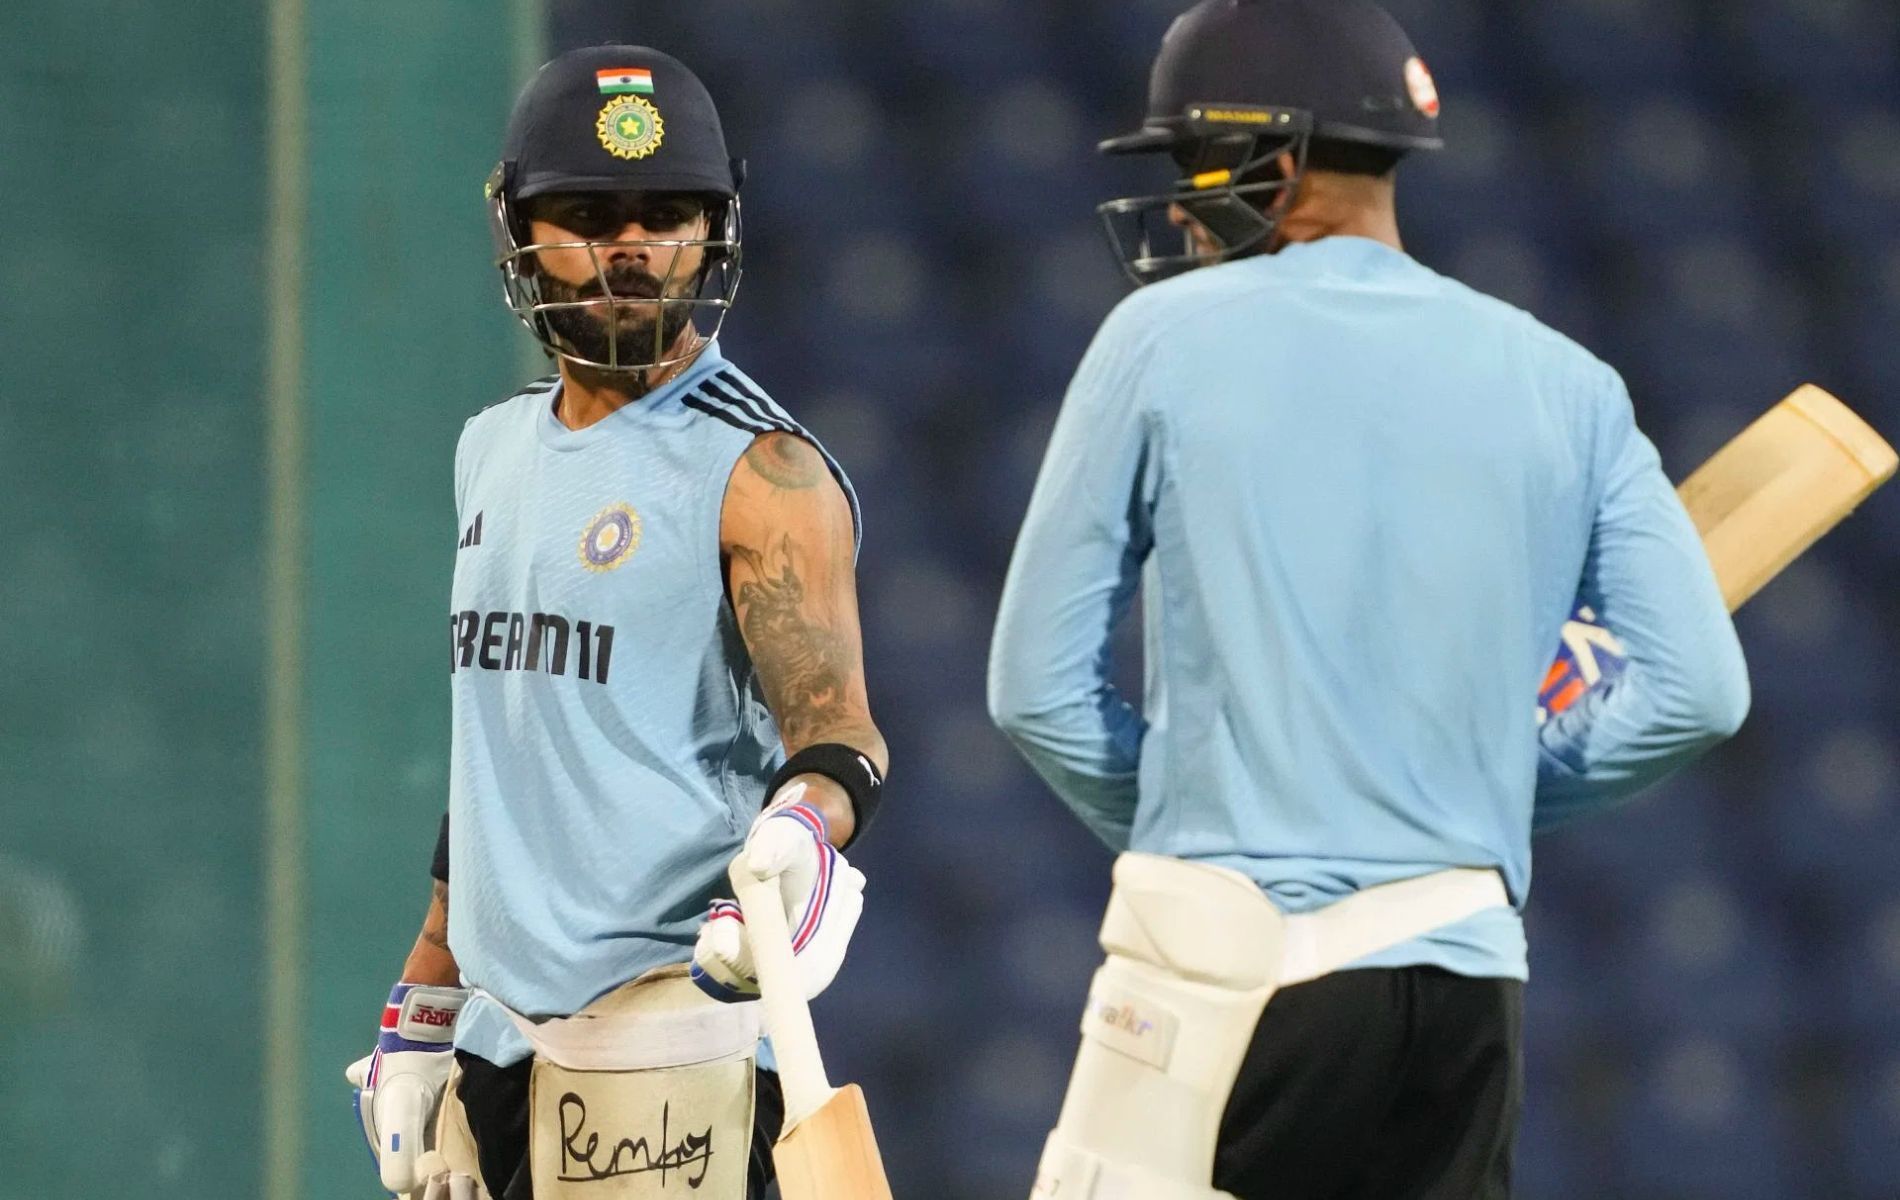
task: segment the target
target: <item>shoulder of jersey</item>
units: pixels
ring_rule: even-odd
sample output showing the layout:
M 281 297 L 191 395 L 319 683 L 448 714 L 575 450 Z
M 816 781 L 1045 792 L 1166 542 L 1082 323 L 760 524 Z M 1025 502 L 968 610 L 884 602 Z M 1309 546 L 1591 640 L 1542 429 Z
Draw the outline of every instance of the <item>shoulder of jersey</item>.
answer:
M 761 388 L 742 372 L 729 364 L 723 364 L 695 382 L 680 394 L 680 401 L 685 407 L 750 437 L 772 432 L 784 432 L 807 436 L 800 425 Z
M 1460 298 L 1473 309 L 1494 319 L 1502 326 L 1518 333 L 1558 355 L 1574 359 L 1581 365 L 1603 365 L 1596 355 L 1570 337 L 1547 325 L 1532 313 L 1507 301 L 1479 290 L 1457 279 L 1434 272 L 1450 295 Z
M 1123 327 L 1120 332 L 1130 344 L 1154 340 L 1218 308 L 1238 300 L 1270 303 L 1282 283 L 1275 273 L 1256 270 L 1259 259 L 1247 260 L 1198 269 L 1136 289 L 1117 304 L 1107 322 Z M 1438 272 L 1430 272 L 1446 302 L 1465 304 L 1482 319 L 1488 317 L 1497 333 L 1518 336 L 1541 348 L 1552 360 L 1585 372 L 1616 372 L 1594 353 L 1525 310 Z
M 1242 298 L 1254 302 L 1270 300 L 1277 288 L 1262 285 L 1260 272 L 1235 270 L 1244 263 L 1232 263 L 1200 268 L 1135 289 L 1120 300 L 1104 321 L 1104 329 L 1114 327 L 1118 339 L 1129 349 L 1156 341 L 1172 329 L 1191 323 L 1209 311 Z
M 1256 303 L 1295 293 L 1298 285 L 1274 269 L 1271 258 L 1254 257 L 1198 268 L 1136 289 L 1117 306 L 1117 311 L 1148 319 L 1175 320 L 1190 319 L 1211 309 L 1239 300 Z
M 843 489 L 851 509 L 854 529 L 861 540 L 862 518 L 858 499 L 841 466 L 817 439 L 740 370 L 728 363 L 723 363 L 696 381 L 680 395 L 680 403 L 716 425 L 730 428 L 748 440 L 770 432 L 790 433 L 808 442 L 816 448 Z
M 559 383 L 560 377 L 558 373 L 534 381 L 524 386 L 509 396 L 485 406 L 468 418 L 465 426 L 474 427 L 477 423 L 496 419 L 502 413 L 513 410 L 524 403 L 538 403 L 551 394 Z

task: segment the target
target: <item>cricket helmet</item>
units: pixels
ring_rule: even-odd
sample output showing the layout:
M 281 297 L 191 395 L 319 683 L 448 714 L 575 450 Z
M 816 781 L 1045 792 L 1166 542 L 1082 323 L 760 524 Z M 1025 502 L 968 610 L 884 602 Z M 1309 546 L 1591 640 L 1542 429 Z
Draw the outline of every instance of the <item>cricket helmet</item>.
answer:
M 742 233 L 739 193 L 745 164 L 729 155 L 717 109 L 703 84 L 682 62 L 654 48 L 604 44 L 572 51 L 544 64 L 518 95 L 505 133 L 502 155 L 485 188 L 496 257 L 509 307 L 550 354 L 596 368 L 626 370 L 671 365 L 665 333 L 669 317 L 689 319 L 704 337 L 715 337 L 734 299 L 740 278 Z M 601 240 L 534 244 L 520 204 L 539 195 L 580 192 L 693 193 L 706 205 L 708 228 L 704 238 L 642 238 L 642 246 L 702 249 L 705 254 L 694 279 L 662 279 L 659 297 L 617 295 L 610 286 L 602 252 L 627 243 Z M 609 318 L 606 361 L 585 356 L 557 333 L 549 315 L 560 309 L 599 308 L 611 316 L 614 304 L 658 304 L 651 345 L 623 344 L 616 322 Z M 535 253 L 543 249 L 586 249 L 595 267 L 597 296 L 553 301 L 544 292 Z
M 1203 265 L 1270 250 L 1280 217 L 1273 211 L 1278 194 L 1297 188 L 1313 139 L 1378 147 L 1398 153 L 1442 147 L 1436 128 L 1439 100 L 1430 74 L 1397 20 L 1371 0 L 1204 0 L 1178 17 L 1166 34 L 1152 69 L 1146 117 L 1138 130 L 1099 143 L 1106 154 L 1168 152 L 1182 173 L 1168 193 L 1115 199 L 1098 207 L 1118 257 L 1137 285 Z M 1155 243 L 1177 203 L 1222 247 L 1212 259 L 1185 245 L 1181 253 L 1157 252 Z M 1290 175 L 1279 166 L 1282 154 L 1291 155 L 1295 167 Z

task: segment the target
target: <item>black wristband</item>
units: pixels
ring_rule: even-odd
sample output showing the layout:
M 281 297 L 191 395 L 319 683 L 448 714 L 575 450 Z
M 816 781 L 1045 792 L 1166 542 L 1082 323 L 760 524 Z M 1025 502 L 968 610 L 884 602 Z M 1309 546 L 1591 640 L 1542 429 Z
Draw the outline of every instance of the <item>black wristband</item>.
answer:
M 883 779 L 869 756 L 843 743 L 821 743 L 806 747 L 790 757 L 771 779 L 765 794 L 768 803 L 786 783 L 796 776 L 809 773 L 821 775 L 839 784 L 850 798 L 854 817 L 854 829 L 846 847 L 861 838 L 874 816 L 880 803 Z
M 445 812 L 441 821 L 438 839 L 434 853 L 430 873 L 432 878 L 445 884 L 449 881 L 449 815 Z

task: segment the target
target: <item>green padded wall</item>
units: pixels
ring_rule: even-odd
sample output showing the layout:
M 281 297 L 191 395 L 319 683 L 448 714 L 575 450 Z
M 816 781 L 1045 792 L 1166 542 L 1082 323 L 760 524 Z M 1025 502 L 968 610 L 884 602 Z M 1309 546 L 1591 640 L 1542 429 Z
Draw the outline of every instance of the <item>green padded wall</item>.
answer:
M 368 1048 L 384 997 L 417 930 L 428 894 L 427 863 L 446 798 L 448 719 L 442 630 L 456 538 L 451 456 L 464 420 L 519 383 L 523 335 L 499 301 L 481 189 L 496 156 L 518 68 L 512 9 L 507 0 L 306 1 L 307 131 L 300 400 L 304 445 L 307 600 L 302 612 L 306 942 L 303 1196 L 370 1196 L 364 1150 L 353 1134 L 341 1068 Z
M 68 0 L 0 5 L 0 187 L 8 229 L 0 244 L 0 626 L 10 630 L 0 691 L 0 1200 L 87 1198 L 326 1200 L 380 1195 L 351 1115 L 342 1068 L 370 1047 L 382 999 L 420 919 L 433 826 L 445 800 L 446 680 L 439 650 L 454 537 L 449 458 L 462 421 L 524 376 L 523 338 L 500 306 L 479 196 L 516 82 L 540 40 L 534 0 L 213 0 L 185 5 Z
M 10 631 L 0 683 L 0 1197 L 12 1200 L 139 1194 L 157 1199 L 250 1195 L 258 1176 L 261 997 L 259 715 L 261 438 L 262 18 L 252 5 L 92 2 L 0 5 L 0 362 L 0 625 Z

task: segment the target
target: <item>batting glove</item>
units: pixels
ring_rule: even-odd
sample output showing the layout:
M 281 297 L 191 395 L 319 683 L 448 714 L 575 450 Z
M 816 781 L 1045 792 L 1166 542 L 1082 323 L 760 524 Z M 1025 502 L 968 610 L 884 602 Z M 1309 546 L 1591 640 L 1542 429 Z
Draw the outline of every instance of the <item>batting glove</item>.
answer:
M 1612 681 L 1621 674 L 1627 662 L 1626 650 L 1618 638 L 1602 624 L 1594 610 L 1586 605 L 1579 605 L 1563 627 L 1558 652 L 1539 690 L 1538 720 L 1540 724 L 1569 708 L 1592 689 Z
M 795 961 L 808 999 L 818 996 L 835 978 L 862 910 L 864 878 L 829 842 L 825 820 L 815 807 L 802 803 L 804 784 L 785 787 L 780 798 L 756 820 L 736 861 L 761 880 L 777 879 L 792 939 Z M 697 936 L 691 976 L 701 989 L 715 999 L 731 1003 L 756 998 L 760 991 L 739 905 L 729 900 L 715 900 Z
M 385 1008 L 376 1050 L 346 1069 L 346 1078 L 355 1088 L 355 1110 L 378 1166 L 383 1187 L 393 1193 L 408 1193 L 424 1183 L 417 1162 L 432 1145 L 434 1120 L 451 1067 L 454 1027 L 469 993 L 467 989 L 397 983 Z

